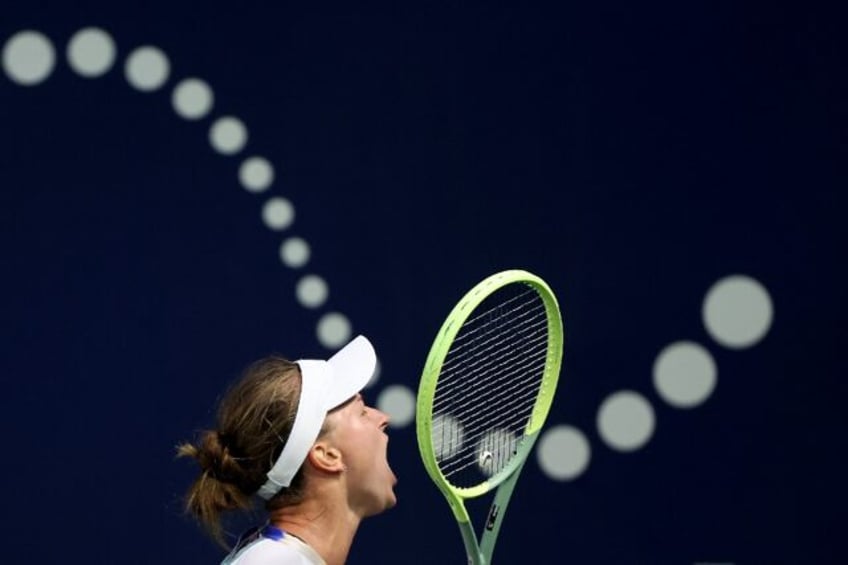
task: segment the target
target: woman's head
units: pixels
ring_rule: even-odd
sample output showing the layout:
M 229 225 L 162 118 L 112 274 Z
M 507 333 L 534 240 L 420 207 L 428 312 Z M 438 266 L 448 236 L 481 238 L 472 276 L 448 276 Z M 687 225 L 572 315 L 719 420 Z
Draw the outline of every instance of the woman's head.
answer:
M 202 472 L 190 488 L 186 500 L 186 509 L 200 520 L 216 540 L 223 544 L 221 517 L 225 511 L 251 508 L 254 493 L 267 500 L 265 508 L 269 511 L 295 504 L 303 498 L 305 489 L 302 467 L 310 448 L 325 430 L 327 413 L 357 394 L 365 385 L 376 367 L 376 355 L 369 341 L 361 335 L 328 360 L 304 360 L 293 362 L 277 356 L 267 357 L 252 364 L 222 399 L 218 407 L 216 429 L 202 432 L 195 443 L 186 443 L 178 447 L 178 455 L 196 458 Z

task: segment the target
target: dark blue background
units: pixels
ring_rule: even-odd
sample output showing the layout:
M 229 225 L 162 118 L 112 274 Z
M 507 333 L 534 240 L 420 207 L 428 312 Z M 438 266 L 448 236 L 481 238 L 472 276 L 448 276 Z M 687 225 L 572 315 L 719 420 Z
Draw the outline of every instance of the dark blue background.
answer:
M 325 357 L 313 328 L 325 311 L 342 310 L 377 346 L 384 374 L 373 395 L 390 382 L 415 388 L 431 341 L 453 303 L 479 279 L 504 268 L 525 268 L 547 279 L 560 298 L 568 336 L 562 384 L 550 421 L 584 429 L 592 446 L 591 466 L 574 482 L 554 482 L 529 463 L 507 517 L 495 562 L 604 563 L 827 563 L 848 560 L 845 540 L 846 342 L 846 133 L 848 81 L 844 14 L 812 3 L 693 2 L 651 3 L 616 2 L 497 6 L 491 3 L 213 4 L 199 5 L 35 2 L 2 8 L 0 42 L 25 29 L 41 30 L 57 47 L 58 65 L 45 83 L 25 88 L 0 75 L 0 253 L 2 257 L 1 400 L 4 558 L 7 563 L 213 563 L 222 555 L 181 512 L 179 498 L 195 474 L 192 464 L 174 460 L 174 446 L 211 422 L 216 397 L 246 363 L 266 353 Z M 412 426 L 393 431 L 391 458 L 400 479 L 398 508 L 363 524 L 350 563 L 464 563 L 459 532 L 418 459 Z M 711 283 L 738 272 L 763 282 L 775 303 L 775 323 L 760 345 L 741 351 L 724 349 L 710 339 L 700 320 L 701 303 Z M 701 408 L 682 412 L 662 403 L 651 385 L 651 365 L 662 347 L 682 338 L 706 345 L 719 366 L 718 389 Z M 644 449 L 626 455 L 606 448 L 594 427 L 598 406 L 607 395 L 624 387 L 644 393 L 657 411 L 657 432 Z M 115 38 L 119 57 L 110 73 L 92 81 L 75 75 L 64 60 L 64 47 L 74 31 L 98 25 Z M 303 273 L 284 267 L 277 258 L 278 245 L 291 234 L 311 243 L 314 257 L 303 271 L 321 274 L 330 285 L 330 300 L 316 312 L 297 305 L 293 288 Z M 145 94 L 128 87 L 122 71 L 125 55 L 143 43 L 161 47 L 173 65 L 166 88 Z M 213 113 L 197 123 L 181 119 L 170 107 L 170 88 L 189 75 L 202 77 L 216 92 Z M 206 141 L 211 120 L 229 113 L 242 118 L 251 136 L 242 156 L 222 157 Z M 278 174 L 269 194 L 250 194 L 237 184 L 240 157 L 255 153 L 269 157 Z M 297 221 L 285 234 L 270 231 L 259 218 L 270 193 L 292 200 Z

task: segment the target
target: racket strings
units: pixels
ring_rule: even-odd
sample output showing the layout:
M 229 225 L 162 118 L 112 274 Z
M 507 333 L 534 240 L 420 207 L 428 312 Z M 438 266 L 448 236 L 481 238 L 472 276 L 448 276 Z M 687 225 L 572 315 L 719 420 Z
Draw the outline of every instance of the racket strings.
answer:
M 476 330 L 472 329 L 486 326 L 480 322 L 488 322 L 494 313 L 498 312 L 507 315 L 513 312 L 527 309 L 527 300 L 537 298 L 537 293 L 532 287 L 526 286 L 518 292 L 512 289 L 514 296 L 507 298 L 467 319 L 464 323 L 465 327 L 470 329 L 469 332 L 457 336 L 454 340 L 454 345 L 460 343 Z M 543 305 L 540 301 L 533 300 L 534 305 Z
M 516 399 L 507 406 L 506 409 L 499 412 L 500 416 L 498 424 L 499 428 L 508 430 L 517 433 L 522 431 L 522 427 L 526 422 L 527 415 L 531 411 L 536 399 L 536 395 L 526 394 L 521 398 Z M 434 426 L 434 433 L 451 433 L 450 422 L 467 422 L 472 415 L 471 411 L 466 413 L 451 413 L 451 420 L 440 419 L 438 425 Z M 463 434 L 466 441 L 471 441 L 480 438 L 487 430 L 487 428 L 479 427 L 480 428 L 470 430 L 466 429 Z
M 472 400 L 465 399 L 446 410 L 438 409 L 436 413 L 449 412 L 453 418 L 461 422 L 473 421 L 483 406 L 486 412 L 499 415 L 499 424 L 501 428 L 506 427 L 516 432 L 521 432 L 522 417 L 529 415 L 538 394 L 537 378 L 531 373 L 524 373 L 523 378 L 520 373 L 515 375 L 515 380 L 507 386 L 486 390 L 479 394 L 479 398 Z M 515 429 L 510 425 L 517 414 L 518 415 Z M 509 375 L 500 380 L 508 379 L 513 375 Z M 476 437 L 466 433 L 467 438 Z
M 478 484 L 503 468 L 517 452 L 540 390 L 547 361 L 548 341 L 548 321 L 545 306 L 535 289 L 524 284 L 507 286 L 486 299 L 461 327 L 442 365 L 433 401 L 433 427 L 431 431 L 440 470 L 450 482 L 459 487 Z
M 530 326 L 536 325 L 539 321 L 539 315 L 545 313 L 544 305 L 539 301 L 516 303 L 517 298 L 536 298 L 535 292 L 530 291 L 509 301 L 511 308 L 506 309 L 504 304 L 491 308 L 485 312 L 465 322 L 463 326 L 464 331 L 455 338 L 450 351 L 457 356 L 463 351 L 471 347 L 470 354 L 479 357 L 483 355 L 487 347 L 491 347 L 494 340 L 501 339 L 503 335 L 500 326 L 507 322 L 513 332 L 519 332 Z M 445 362 L 449 365 L 461 361 L 449 354 Z
M 461 348 L 452 348 L 448 355 L 450 361 L 444 362 L 434 403 L 434 411 L 449 405 L 455 410 L 461 410 L 465 406 L 472 406 L 494 400 L 486 395 L 493 394 L 498 398 L 508 395 L 516 389 L 524 391 L 528 394 L 535 394 L 534 387 L 528 386 L 528 381 L 538 380 L 539 375 L 534 370 L 544 366 L 547 354 L 547 332 L 545 328 L 536 327 L 531 337 L 520 343 L 510 343 L 504 344 L 502 339 L 496 343 L 494 339 L 487 340 L 475 352 L 477 359 L 473 361 L 467 361 Z M 507 348 L 520 347 L 521 351 L 515 351 L 518 355 L 504 355 L 502 350 Z M 464 402 L 455 403 L 453 393 L 460 387 Z M 520 324 L 525 328 L 534 323 L 538 326 L 539 318 Z M 525 375 L 525 380 L 516 382 L 512 379 L 521 374 Z M 512 325 L 510 329 L 516 332 L 516 326 Z M 515 356 L 523 358 L 516 362 Z M 470 396 L 469 391 L 478 393 Z M 498 375 L 493 381 L 492 375 Z
M 490 430 L 480 430 L 469 436 L 464 436 L 463 441 L 476 445 L 485 443 L 485 450 L 492 452 L 493 457 L 500 458 L 492 464 L 505 463 L 513 455 L 512 451 L 518 447 L 523 436 L 520 432 L 526 422 L 527 415 L 520 413 L 515 413 L 512 418 L 503 422 L 499 428 L 507 432 L 501 438 L 497 435 L 491 436 L 495 439 L 489 439 Z M 472 451 L 465 450 L 460 455 L 447 459 L 441 466 L 442 471 L 445 476 L 450 476 L 458 472 L 487 463 L 485 459 L 486 455 L 479 448 Z M 528 405 L 521 408 L 531 408 L 535 401 L 534 397 Z
M 498 429 L 509 431 L 511 436 L 521 437 L 529 415 L 533 409 L 538 391 L 535 375 L 531 372 L 525 372 L 522 379 L 514 382 L 511 388 L 503 387 L 497 393 L 481 395 L 478 401 L 465 401 L 454 406 L 452 410 L 434 410 L 438 414 L 450 414 L 450 419 L 440 418 L 433 423 L 433 434 L 441 446 L 457 442 L 455 426 L 457 422 L 465 422 L 462 441 L 467 445 L 477 445 L 491 428 L 483 426 L 473 427 L 473 419 L 482 404 L 487 406 L 489 411 L 498 413 Z M 475 451 L 467 450 L 460 456 L 443 463 L 443 471 L 448 473 L 474 464 L 476 460 Z
M 488 328 L 489 339 L 483 340 L 473 349 L 461 346 L 452 347 L 442 368 L 434 408 L 443 400 L 450 400 L 453 387 L 460 387 L 464 390 L 473 389 L 480 381 L 488 378 L 493 372 L 515 369 L 515 359 L 506 356 L 501 352 L 507 344 L 503 344 L 503 333 L 501 328 L 490 326 Z M 530 337 L 524 340 L 523 346 L 529 349 L 526 353 L 530 358 L 527 363 L 532 363 L 535 359 L 536 348 L 544 357 L 547 353 L 547 334 L 546 317 L 541 320 L 545 322 L 545 327 L 539 328 L 540 315 L 545 316 L 544 309 L 522 313 L 520 323 L 510 324 L 510 330 L 515 333 L 526 332 Z M 535 318 L 526 318 L 535 314 Z M 517 341 L 513 335 L 512 342 Z
M 465 351 L 451 350 L 450 354 L 456 355 L 449 363 L 445 363 L 442 368 L 442 377 L 445 381 L 440 380 L 441 392 L 446 395 L 454 385 L 465 387 L 470 386 L 493 371 L 510 366 L 512 359 L 505 358 L 493 359 L 489 357 L 481 357 L 479 352 L 491 350 L 490 346 L 485 349 L 476 351 L 474 356 L 470 359 L 466 359 Z M 533 337 L 527 339 L 524 345 L 528 350 L 525 354 L 533 356 L 537 349 L 545 356 L 547 351 L 547 335 L 536 330 Z M 502 348 L 504 344 L 498 343 L 495 347 Z
M 492 367 L 479 365 L 470 369 L 464 376 L 468 378 L 469 382 L 463 384 L 458 378 L 457 383 L 462 385 L 463 393 L 469 390 L 479 392 L 479 396 L 475 398 L 463 395 L 460 403 L 451 403 L 452 397 L 439 397 L 434 403 L 434 410 L 437 411 L 444 406 L 449 405 L 454 412 L 463 412 L 468 406 L 472 408 L 482 403 L 508 397 L 517 389 L 528 395 L 535 395 L 537 391 L 532 386 L 532 382 L 539 380 L 533 370 L 544 364 L 547 353 L 545 336 L 541 336 L 537 345 L 536 349 L 529 352 L 529 357 L 521 365 L 511 365 L 505 360 Z M 480 386 L 489 374 L 494 373 L 499 375 L 495 380 L 485 385 Z M 516 382 L 512 379 L 525 375 L 521 381 Z
M 506 427 L 506 423 L 512 421 L 511 417 L 516 415 L 523 416 L 529 415 L 528 404 L 531 409 L 538 393 L 534 390 L 526 390 L 511 396 L 509 392 L 502 393 L 498 398 L 492 400 L 499 400 L 501 403 L 496 405 L 491 403 L 487 407 L 489 412 L 496 412 L 500 417 L 499 427 Z M 468 421 L 477 415 L 479 409 L 479 405 L 467 406 L 465 410 L 459 411 L 451 411 L 451 415 L 456 419 L 460 421 Z M 471 437 L 467 431 L 465 437 Z M 514 431 L 522 431 L 518 429 Z

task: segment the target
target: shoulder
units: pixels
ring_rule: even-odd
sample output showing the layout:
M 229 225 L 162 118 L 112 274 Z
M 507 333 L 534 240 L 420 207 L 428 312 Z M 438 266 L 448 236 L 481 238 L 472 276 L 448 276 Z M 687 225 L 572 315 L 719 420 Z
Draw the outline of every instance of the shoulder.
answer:
M 276 540 L 261 538 L 240 548 L 235 552 L 227 556 L 221 565 L 314 565 L 323 561 L 315 561 L 303 553 L 297 544 L 287 543 L 290 539 Z

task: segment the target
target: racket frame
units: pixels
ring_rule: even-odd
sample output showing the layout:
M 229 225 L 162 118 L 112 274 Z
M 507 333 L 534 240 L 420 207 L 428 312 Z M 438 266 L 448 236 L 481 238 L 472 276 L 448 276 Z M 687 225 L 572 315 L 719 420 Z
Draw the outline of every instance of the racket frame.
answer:
M 563 348 L 563 331 L 560 309 L 555 296 L 544 280 L 527 271 L 514 269 L 493 274 L 476 285 L 463 296 L 444 321 L 430 349 L 419 385 L 416 406 L 416 431 L 419 451 L 427 473 L 446 499 L 459 526 L 470 565 L 489 565 L 506 509 L 523 466 L 532 450 L 551 407 L 559 378 Z M 517 283 L 526 284 L 534 289 L 542 300 L 546 312 L 548 339 L 545 368 L 538 395 L 516 454 L 504 467 L 480 484 L 470 487 L 458 487 L 451 484 L 439 469 L 432 440 L 433 404 L 437 384 L 443 364 L 456 336 L 466 320 L 484 300 L 503 287 Z M 498 488 L 488 513 L 479 543 L 464 501 L 481 496 Z

